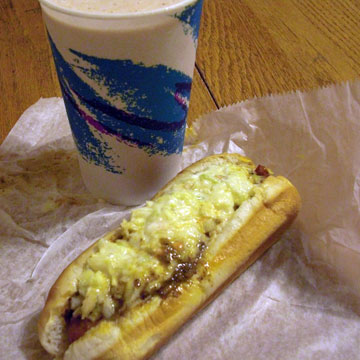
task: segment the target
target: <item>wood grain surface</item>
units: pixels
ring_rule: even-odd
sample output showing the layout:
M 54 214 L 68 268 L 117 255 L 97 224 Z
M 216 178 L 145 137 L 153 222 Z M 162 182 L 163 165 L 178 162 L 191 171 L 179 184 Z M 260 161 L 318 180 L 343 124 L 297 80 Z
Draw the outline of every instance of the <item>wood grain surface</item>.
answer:
M 189 115 L 189 123 L 201 115 L 222 106 L 253 97 L 298 90 L 304 90 L 339 82 L 358 78 L 360 70 L 360 1 L 354 0 L 205 0 Z M 60 91 L 37 0 L 0 0 L 0 110 L 0 144 L 24 110 L 34 103 L 41 97 L 60 96 Z
M 205 4 L 200 43 L 197 60 L 198 68 L 219 107 L 253 97 L 296 90 L 304 90 L 357 78 L 360 72 L 360 2 L 355 0 L 224 0 L 220 1 L 206 0 Z

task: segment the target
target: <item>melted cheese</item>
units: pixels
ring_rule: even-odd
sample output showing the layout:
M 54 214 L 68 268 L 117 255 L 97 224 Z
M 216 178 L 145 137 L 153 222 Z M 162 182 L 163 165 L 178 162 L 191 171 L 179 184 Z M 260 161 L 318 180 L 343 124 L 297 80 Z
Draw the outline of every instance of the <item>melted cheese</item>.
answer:
M 88 260 L 85 269 L 79 279 L 78 291 L 83 300 L 81 306 L 81 312 L 82 318 L 88 317 L 94 321 L 103 313 L 107 318 L 112 316 L 117 308 L 121 308 L 125 306 L 136 299 L 141 291 L 145 291 L 149 292 L 160 287 L 162 279 L 169 277 L 168 269 L 161 264 L 159 260 L 143 251 L 132 246 L 127 241 L 119 240 L 115 242 L 111 242 L 107 240 L 101 239 L 98 245 L 98 249 Z M 120 305 L 118 300 L 121 300 Z
M 161 251 L 162 243 L 169 242 L 175 249 L 179 249 L 180 255 L 183 261 L 196 255 L 199 242 L 207 241 L 207 237 L 211 236 L 214 231 L 219 230 L 218 225 L 225 222 L 232 216 L 234 209 L 251 196 L 254 183 L 248 168 L 230 164 L 226 166 L 213 165 L 201 172 L 188 174 L 182 177 L 180 181 L 173 183 L 167 191 L 154 202 L 148 202 L 145 208 L 138 209 L 133 212 L 130 221 L 124 221 L 122 225 L 126 237 L 135 246 L 140 247 L 153 254 Z
M 102 316 L 111 317 L 116 310 L 134 305 L 147 294 L 155 294 L 166 280 L 170 279 L 174 270 L 179 263 L 194 261 L 199 252 L 199 245 L 208 243 L 232 216 L 239 206 L 253 195 L 259 179 L 253 175 L 251 166 L 245 165 L 241 166 L 226 163 L 221 166 L 211 165 L 203 171 L 186 173 L 168 187 L 166 191 L 154 201 L 147 202 L 145 206 L 133 211 L 130 220 L 124 220 L 122 224 L 122 239 L 114 242 L 103 240 L 99 241 L 98 250 L 88 259 L 85 269 L 80 278 L 78 288 L 78 299 L 74 299 L 75 314 L 95 320 Z M 167 250 L 171 252 L 167 262 L 161 261 Z

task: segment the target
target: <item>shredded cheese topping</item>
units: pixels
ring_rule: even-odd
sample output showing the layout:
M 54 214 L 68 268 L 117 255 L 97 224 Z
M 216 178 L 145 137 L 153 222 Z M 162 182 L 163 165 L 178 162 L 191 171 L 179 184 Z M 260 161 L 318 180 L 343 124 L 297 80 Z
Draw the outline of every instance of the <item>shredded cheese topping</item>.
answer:
M 219 233 L 224 225 L 233 215 L 237 208 L 254 194 L 254 189 L 262 179 L 253 172 L 253 167 L 247 164 L 239 165 L 228 163 L 210 165 L 205 169 L 194 173 L 190 172 L 168 187 L 164 193 L 154 201 L 148 201 L 145 206 L 133 211 L 130 220 L 124 220 L 121 226 L 122 230 L 121 239 L 112 242 L 104 239 L 100 240 L 97 251 L 88 259 L 78 284 L 78 293 L 71 298 L 71 306 L 74 315 L 94 321 L 102 317 L 109 318 L 117 311 L 122 311 L 151 296 L 160 295 L 163 284 L 171 280 L 176 272 L 186 268 L 186 264 L 193 264 L 214 236 Z

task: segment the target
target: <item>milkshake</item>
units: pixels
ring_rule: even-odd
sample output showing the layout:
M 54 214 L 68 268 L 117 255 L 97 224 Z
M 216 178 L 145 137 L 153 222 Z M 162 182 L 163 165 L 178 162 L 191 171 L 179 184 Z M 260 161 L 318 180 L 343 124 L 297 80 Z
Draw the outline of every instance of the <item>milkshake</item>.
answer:
M 172 6 L 176 4 L 183 3 L 185 0 L 51 0 L 50 2 L 61 7 L 69 9 L 92 13 L 96 12 L 111 13 L 129 13 L 149 11 L 160 9 Z
M 62 92 L 75 144 L 77 148 L 81 172 L 86 187 L 96 196 L 115 204 L 136 205 L 148 200 L 179 171 L 192 81 L 202 5 L 202 0 L 98 0 L 40 0 Z

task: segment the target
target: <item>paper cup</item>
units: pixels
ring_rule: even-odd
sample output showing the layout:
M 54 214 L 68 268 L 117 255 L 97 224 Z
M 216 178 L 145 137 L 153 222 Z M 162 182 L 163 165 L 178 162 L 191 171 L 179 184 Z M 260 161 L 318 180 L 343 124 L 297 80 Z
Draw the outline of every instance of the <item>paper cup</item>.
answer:
M 96 196 L 115 204 L 134 205 L 149 199 L 178 172 L 183 145 L 202 6 L 202 0 L 187 0 L 170 7 L 153 11 L 128 14 L 117 14 L 85 13 L 56 6 L 48 0 L 40 1 L 73 136 L 78 152 L 81 171 L 86 187 Z

